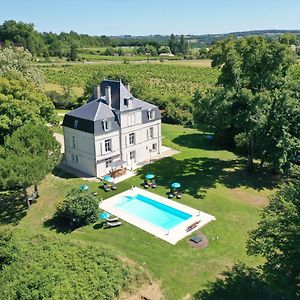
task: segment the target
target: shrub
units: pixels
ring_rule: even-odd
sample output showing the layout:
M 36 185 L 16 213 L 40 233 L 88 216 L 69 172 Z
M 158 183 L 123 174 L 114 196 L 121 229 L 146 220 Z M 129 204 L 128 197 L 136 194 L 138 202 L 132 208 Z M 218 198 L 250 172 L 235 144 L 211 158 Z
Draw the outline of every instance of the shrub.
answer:
M 6 227 L 1 227 L 0 232 L 0 271 L 6 266 L 12 263 L 17 257 L 17 250 L 11 229 Z
M 131 269 L 126 266 L 116 257 L 108 251 L 103 249 L 99 246 L 85 245 L 70 242 L 56 236 L 52 238 L 42 235 L 35 236 L 17 240 L 17 244 L 19 253 L 15 261 L 3 269 L 0 278 L 1 294 L 0 299 L 93 299 L 106 300 L 118 298 L 120 292 L 132 281 Z
M 71 223 L 73 227 L 78 227 L 93 223 L 97 220 L 98 204 L 97 198 L 90 194 L 84 191 L 76 190 L 78 189 L 72 189 L 68 194 L 63 202 L 58 206 L 57 215 L 61 218 L 66 220 L 66 221 Z

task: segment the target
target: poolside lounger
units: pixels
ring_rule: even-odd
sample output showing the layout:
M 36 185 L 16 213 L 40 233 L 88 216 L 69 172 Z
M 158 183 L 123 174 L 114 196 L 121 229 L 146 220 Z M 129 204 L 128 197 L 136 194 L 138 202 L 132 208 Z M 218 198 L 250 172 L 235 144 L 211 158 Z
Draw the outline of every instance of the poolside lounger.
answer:
M 112 190 L 116 190 L 117 188 L 117 186 L 113 183 L 112 182 L 111 188 Z
M 201 222 L 199 221 L 201 220 L 197 221 L 188 226 L 186 229 L 187 232 L 197 227 L 197 225 Z
M 114 222 L 119 221 L 119 218 L 117 217 L 112 217 L 114 218 L 109 218 L 105 221 L 110 222 Z
M 116 227 L 122 225 L 122 222 L 121 221 L 113 222 L 108 222 L 107 220 L 105 228 L 106 227 L 107 228 Z
M 146 179 L 144 182 L 144 188 L 148 188 L 149 186 L 148 181 Z

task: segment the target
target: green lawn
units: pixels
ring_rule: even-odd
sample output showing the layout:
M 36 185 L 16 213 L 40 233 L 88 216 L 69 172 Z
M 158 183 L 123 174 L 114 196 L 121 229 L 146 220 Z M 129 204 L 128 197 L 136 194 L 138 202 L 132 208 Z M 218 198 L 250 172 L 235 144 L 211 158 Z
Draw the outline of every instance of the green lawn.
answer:
M 255 228 L 259 218 L 259 213 L 261 206 L 266 205 L 266 199 L 276 184 L 272 181 L 270 175 L 258 174 L 248 177 L 243 170 L 244 159 L 228 151 L 220 149 L 206 140 L 206 135 L 194 130 L 175 125 L 169 125 L 163 124 L 163 144 L 169 146 L 180 151 L 177 155 L 156 162 L 143 168 L 138 175 L 119 184 L 117 192 L 125 190 L 134 185 L 139 186 L 145 173 L 149 171 L 156 173 L 158 188 L 152 191 L 161 195 L 165 195 L 171 182 L 178 181 L 182 183 L 184 190 L 184 194 L 180 202 L 215 216 L 217 220 L 205 226 L 202 231 L 209 239 L 209 247 L 200 250 L 192 248 L 187 243 L 187 237 L 174 246 L 163 241 L 129 224 L 125 224 L 121 227 L 108 230 L 103 230 L 100 223 L 81 228 L 71 233 L 65 233 L 54 228 L 55 223 L 51 219 L 55 210 L 56 204 L 62 201 L 67 191 L 73 187 L 81 184 L 83 180 L 66 176 L 63 172 L 56 171 L 45 179 L 40 186 L 40 197 L 37 203 L 29 209 L 26 216 L 21 219 L 18 226 L 22 234 L 28 234 L 42 231 L 51 234 L 61 234 L 66 238 L 105 246 L 121 256 L 130 258 L 148 270 L 155 280 L 159 281 L 167 299 L 181 299 L 187 295 L 191 296 L 198 290 L 204 287 L 206 282 L 213 279 L 228 266 L 239 260 L 254 265 L 262 262 L 260 258 L 246 256 L 246 248 L 247 232 Z M 105 193 L 99 190 L 97 183 L 88 182 L 91 192 L 99 191 L 98 199 L 112 196 L 115 192 Z M 6 215 L 7 221 L 9 212 L 0 215 Z

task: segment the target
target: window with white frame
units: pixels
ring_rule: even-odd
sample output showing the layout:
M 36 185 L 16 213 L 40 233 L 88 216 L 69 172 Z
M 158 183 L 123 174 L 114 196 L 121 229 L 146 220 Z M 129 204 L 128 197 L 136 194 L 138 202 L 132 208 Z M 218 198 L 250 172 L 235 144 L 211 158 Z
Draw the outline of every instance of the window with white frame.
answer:
M 76 161 L 75 160 L 75 156 L 72 152 L 71 155 L 72 162 Z
M 132 108 L 132 98 L 124 98 L 124 106 L 125 104 L 128 108 Z
M 72 136 L 72 148 L 75 149 L 76 147 L 76 137 L 74 136 Z
M 135 161 L 136 156 L 136 152 L 135 151 L 131 151 L 129 154 L 130 160 Z
M 157 150 L 157 144 L 155 143 L 153 144 L 152 145 L 152 150 L 155 151 Z
M 149 129 L 149 138 L 153 138 L 154 136 L 154 129 L 155 128 L 151 127 Z
M 147 112 L 147 116 L 149 120 L 153 120 L 155 116 L 155 114 L 154 110 L 148 110 Z
M 112 162 L 112 158 L 110 158 L 112 157 L 108 158 L 105 160 L 105 164 L 106 168 L 109 168 L 110 167 Z
M 79 159 L 78 155 L 75 155 L 75 161 L 78 165 L 79 163 Z
M 111 152 L 112 151 L 111 140 L 112 139 L 108 139 L 104 141 L 104 148 L 105 152 Z
M 109 131 L 111 129 L 111 125 L 110 121 L 103 121 L 103 127 L 104 131 Z
M 78 125 L 78 121 L 79 120 L 75 119 L 74 124 L 74 129 L 77 129 Z
M 135 143 L 135 133 L 130 133 L 129 136 L 129 145 L 134 145 Z
M 134 114 L 130 114 L 129 116 L 128 114 L 128 126 L 132 126 L 135 125 L 135 115 Z

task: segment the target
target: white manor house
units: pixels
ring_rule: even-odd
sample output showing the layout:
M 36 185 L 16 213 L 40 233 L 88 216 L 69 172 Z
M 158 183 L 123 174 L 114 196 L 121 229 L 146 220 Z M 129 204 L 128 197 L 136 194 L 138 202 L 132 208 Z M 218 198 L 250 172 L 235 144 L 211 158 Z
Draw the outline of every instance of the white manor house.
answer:
M 95 176 L 100 177 L 114 170 L 121 168 L 131 169 L 138 163 L 148 160 L 151 154 L 160 154 L 161 150 L 161 115 L 158 107 L 134 97 L 130 92 L 129 86 L 125 87 L 121 81 L 105 80 L 96 86 L 93 95 L 87 104 L 66 114 L 63 121 L 63 125 L 65 149 L 65 161 L 67 165 L 91 176 Z

